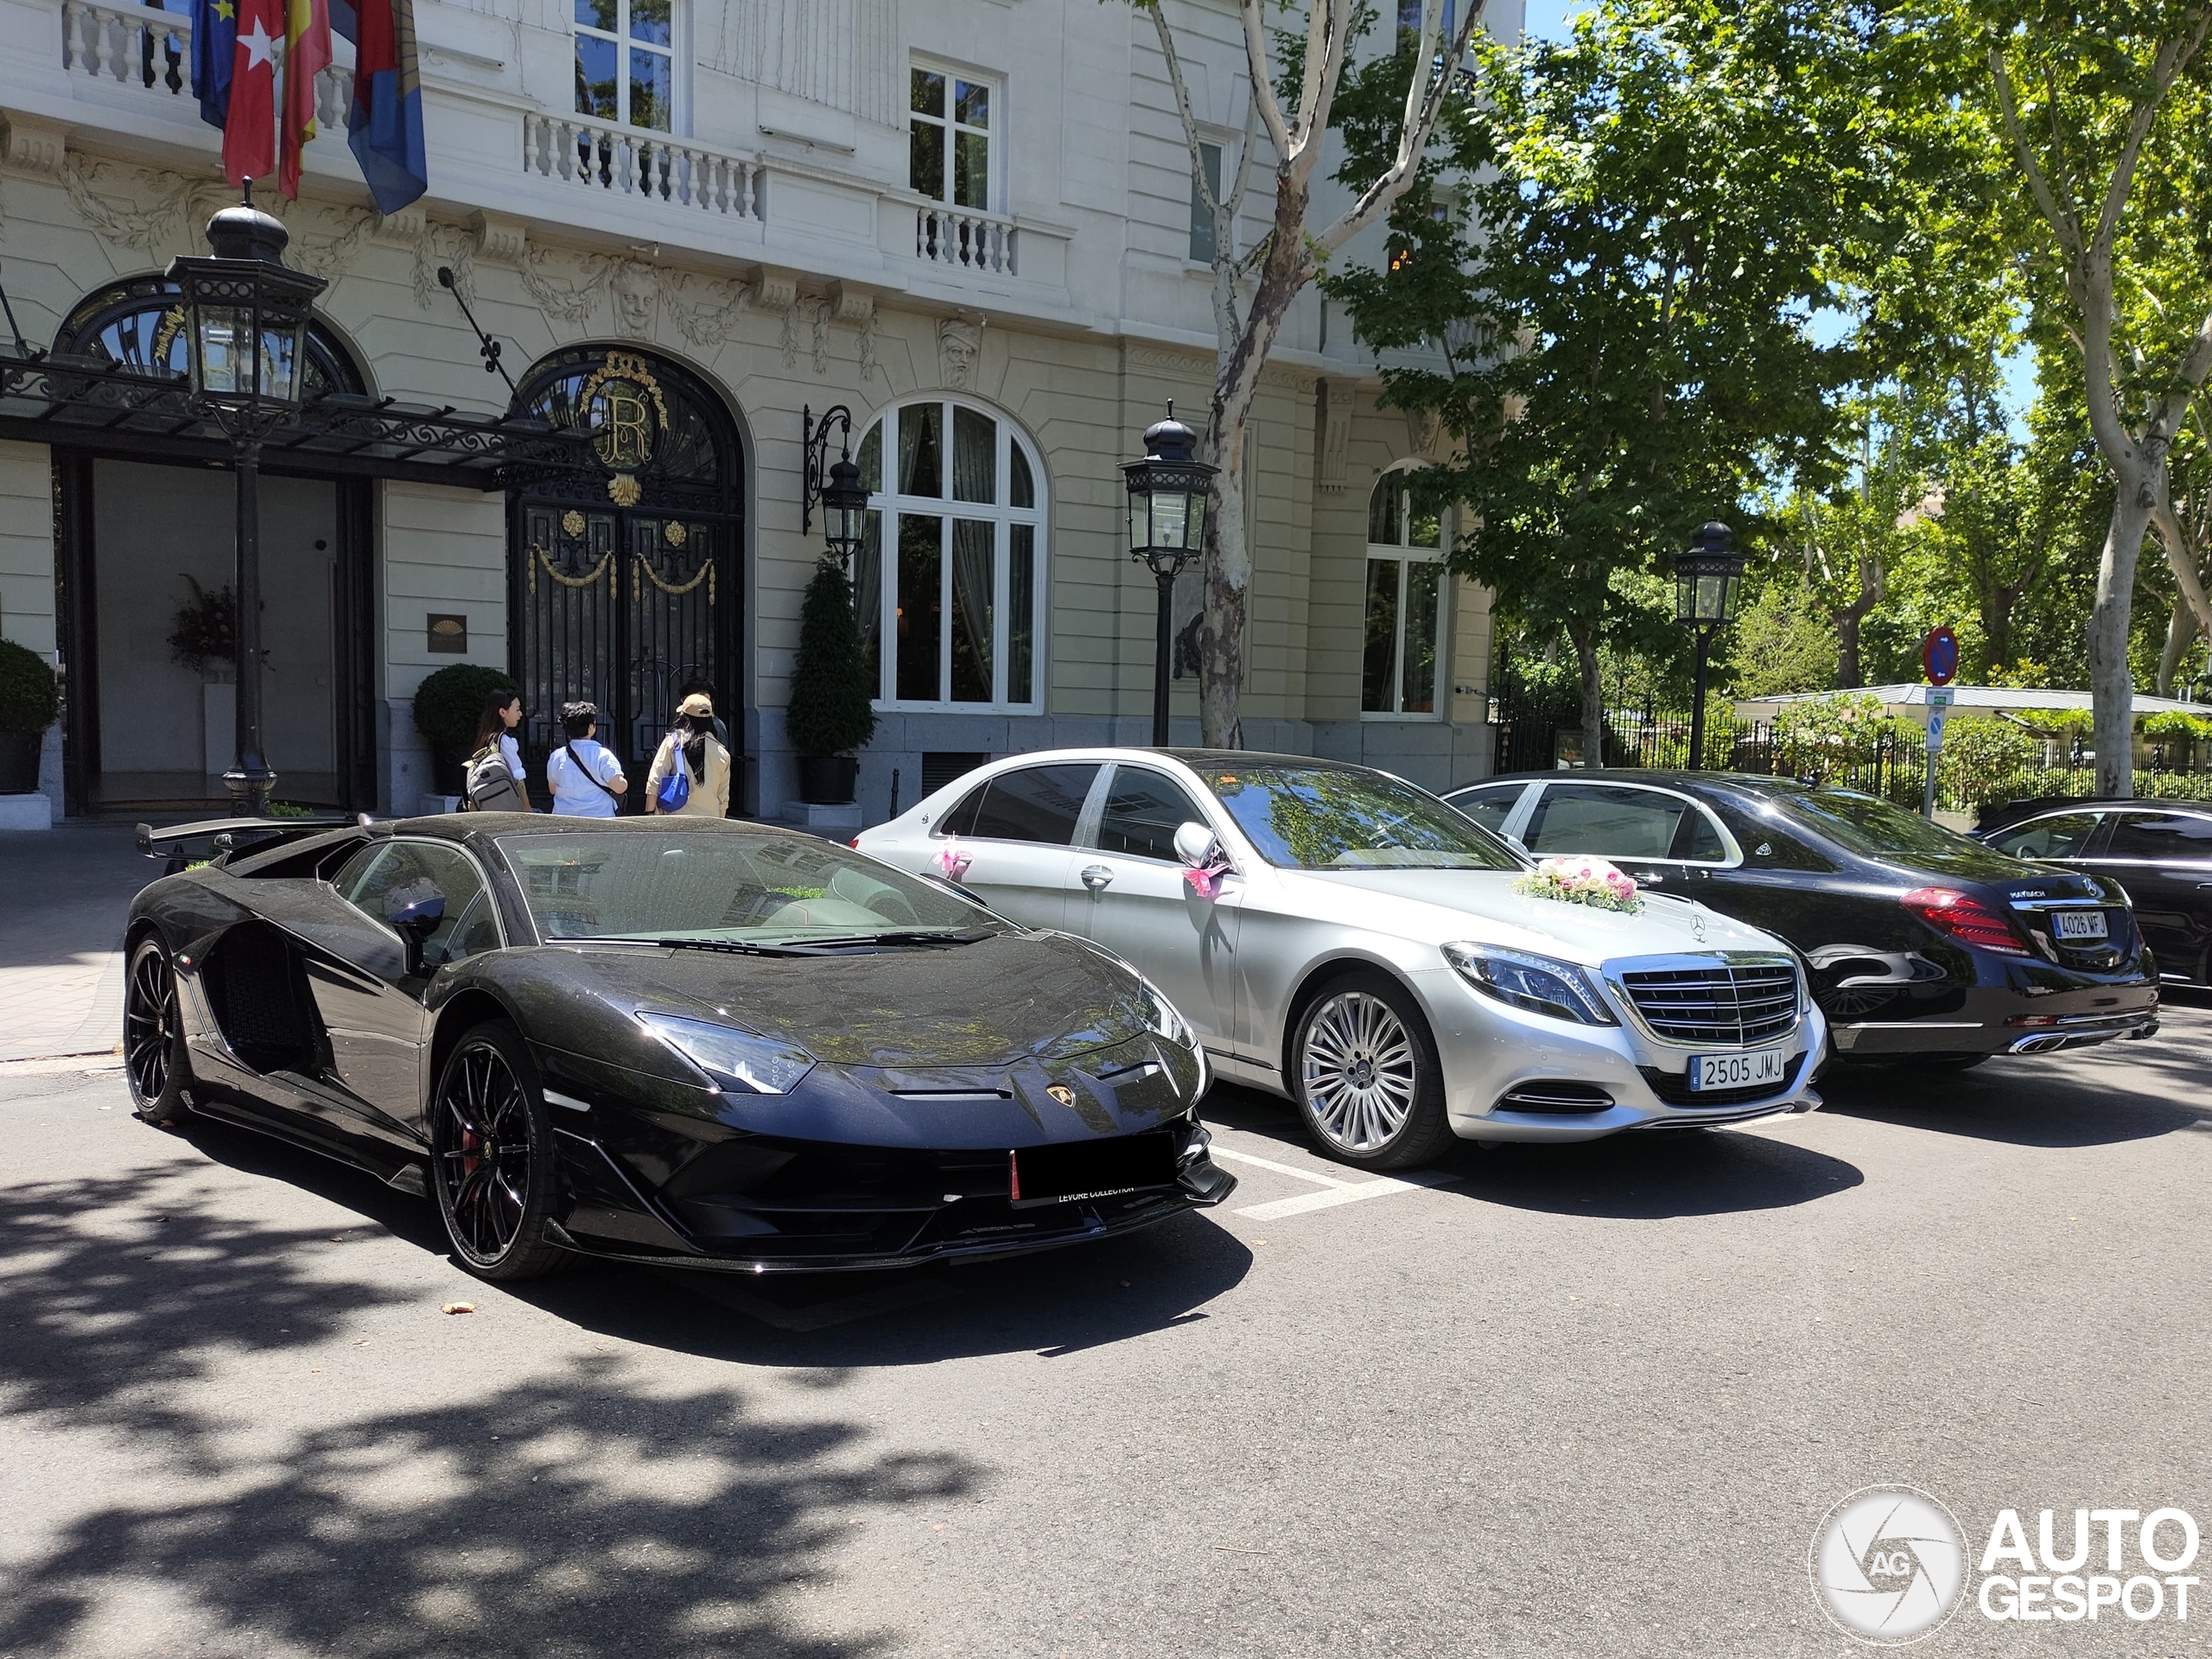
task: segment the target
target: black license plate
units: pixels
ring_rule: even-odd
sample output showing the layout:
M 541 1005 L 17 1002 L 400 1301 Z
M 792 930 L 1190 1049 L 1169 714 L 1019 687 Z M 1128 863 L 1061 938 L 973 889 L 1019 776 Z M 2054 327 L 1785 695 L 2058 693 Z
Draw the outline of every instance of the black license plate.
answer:
M 1016 1206 L 1101 1198 L 1173 1185 L 1175 1175 L 1173 1135 L 1168 1131 L 1157 1131 L 1113 1139 L 1026 1147 L 1014 1151 L 1010 1157 L 1010 1198 Z

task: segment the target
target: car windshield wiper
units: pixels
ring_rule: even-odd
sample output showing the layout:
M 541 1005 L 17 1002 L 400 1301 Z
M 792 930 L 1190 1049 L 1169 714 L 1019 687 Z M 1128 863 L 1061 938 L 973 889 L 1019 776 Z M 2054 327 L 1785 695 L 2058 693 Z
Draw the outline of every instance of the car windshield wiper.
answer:
M 964 945 L 997 936 L 994 931 L 963 931 L 923 930 L 894 930 L 876 933 L 808 939 L 799 943 L 798 949 L 831 949 L 874 945 Z
M 723 940 L 687 937 L 649 938 L 607 936 L 597 938 L 557 940 L 553 943 L 638 945 L 718 951 L 735 954 L 785 957 L 807 954 L 804 949 L 784 944 L 766 944 L 751 941 Z

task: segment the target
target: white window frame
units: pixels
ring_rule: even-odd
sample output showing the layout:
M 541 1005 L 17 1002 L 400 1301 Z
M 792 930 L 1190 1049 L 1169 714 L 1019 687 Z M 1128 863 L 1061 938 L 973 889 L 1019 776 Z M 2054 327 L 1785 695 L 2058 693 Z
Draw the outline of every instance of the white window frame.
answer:
M 670 0 L 670 44 L 665 48 L 628 35 L 632 0 L 613 0 L 616 11 L 617 32 L 612 34 L 581 21 L 571 22 L 572 67 L 579 40 L 588 39 L 612 45 L 616 54 L 616 82 L 620 125 L 649 132 L 664 130 L 640 126 L 630 118 L 632 111 L 630 52 L 634 49 L 664 56 L 669 65 L 669 136 L 688 135 L 688 100 L 685 78 L 681 72 L 688 63 L 685 29 L 688 13 L 684 0 Z M 580 111 L 588 120 L 605 118 Z
M 1451 617 L 1454 602 L 1452 572 L 1446 568 L 1440 575 L 1437 604 L 1434 681 L 1431 711 L 1403 710 L 1407 601 L 1412 565 L 1444 563 L 1452 539 L 1453 515 L 1449 506 L 1439 512 L 1439 547 L 1423 548 L 1411 543 L 1412 512 L 1408 477 L 1421 463 L 1406 461 L 1387 469 L 1376 480 L 1377 491 L 1395 480 L 1399 492 L 1398 539 L 1394 543 L 1366 543 L 1362 569 L 1360 682 L 1361 718 L 1364 721 L 1389 722 L 1440 722 L 1448 719 L 1449 701 Z M 1367 597 L 1373 564 L 1395 562 L 1399 570 L 1390 710 L 1370 710 L 1364 708 Z M 1374 490 L 1369 496 L 1369 524 L 1371 528 Z
M 932 393 L 903 400 L 882 409 L 862 433 L 880 432 L 881 479 L 888 485 L 897 482 L 897 422 L 910 410 L 934 405 L 944 409 L 938 497 L 910 496 L 886 487 L 869 495 L 868 509 L 876 519 L 880 604 L 877 627 L 879 678 L 874 706 L 887 713 L 1037 714 L 1045 710 L 1050 578 L 1049 479 L 1039 452 L 1004 411 L 976 399 Z M 992 696 L 990 702 L 898 698 L 898 521 L 902 512 L 941 519 L 938 686 L 942 694 L 950 690 L 954 626 L 952 525 L 956 519 L 990 522 L 994 527 Z M 1011 529 L 1017 524 L 1033 527 L 1030 696 L 1021 702 L 1007 700 Z M 954 445 L 954 413 L 959 408 L 983 416 L 995 423 L 997 504 L 956 501 L 950 492 Z M 1012 452 L 1018 447 L 1031 472 L 1034 505 L 1027 508 L 1011 505 Z
M 917 55 L 909 59 L 908 125 L 910 142 L 907 185 L 912 190 L 911 133 L 916 123 L 938 127 L 944 133 L 942 197 L 917 193 L 951 211 L 1003 214 L 1004 139 L 1007 135 L 1006 78 Z M 953 199 L 956 175 L 955 137 L 963 132 L 982 137 L 986 146 L 986 200 L 980 206 L 958 204 Z M 959 123 L 955 117 L 957 83 L 963 80 L 988 92 L 994 127 L 978 128 Z M 912 109 L 912 73 L 917 71 L 944 77 L 946 82 L 945 115 L 940 118 Z

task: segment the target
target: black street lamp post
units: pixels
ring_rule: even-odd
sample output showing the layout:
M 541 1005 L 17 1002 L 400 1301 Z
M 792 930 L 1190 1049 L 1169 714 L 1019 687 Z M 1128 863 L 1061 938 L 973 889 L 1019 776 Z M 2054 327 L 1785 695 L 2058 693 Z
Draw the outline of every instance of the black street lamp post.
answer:
M 1676 621 L 1694 630 L 1696 644 L 1694 689 L 1688 768 L 1702 769 L 1709 646 L 1714 634 L 1732 619 L 1745 560 L 1733 548 L 1732 532 L 1725 523 L 1707 522 L 1694 533 L 1690 548 L 1674 556 Z
M 231 442 L 237 487 L 235 635 L 238 664 L 234 758 L 223 779 L 242 814 L 264 816 L 275 780 L 263 750 L 258 595 L 258 459 L 264 442 L 272 432 L 298 418 L 312 302 L 326 286 L 324 280 L 285 268 L 281 257 L 289 238 L 282 223 L 251 206 L 250 181 L 243 203 L 216 213 L 205 232 L 213 257 L 180 256 L 167 272 L 179 288 L 189 348 L 189 379 L 194 409 L 215 420 Z
M 1165 418 L 1145 432 L 1146 458 L 1122 465 L 1128 496 L 1131 553 L 1152 571 L 1157 585 L 1157 600 L 1152 742 L 1157 747 L 1169 742 L 1169 693 L 1172 666 L 1172 613 L 1174 582 L 1192 557 L 1202 552 L 1209 491 L 1217 468 L 1192 458 L 1195 434 L 1174 418 L 1171 401 Z

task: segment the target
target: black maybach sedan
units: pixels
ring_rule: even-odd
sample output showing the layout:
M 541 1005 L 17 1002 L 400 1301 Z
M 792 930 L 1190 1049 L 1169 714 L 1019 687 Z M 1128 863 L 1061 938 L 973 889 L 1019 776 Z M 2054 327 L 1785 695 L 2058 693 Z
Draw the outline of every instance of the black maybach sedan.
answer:
M 1603 855 L 1656 891 L 1681 894 L 1780 937 L 1802 954 L 1838 1055 L 1965 1069 L 1998 1053 L 2031 1054 L 2152 1034 L 2158 1029 L 2158 970 L 2120 887 L 2088 872 L 2018 862 L 1891 804 L 1854 791 L 1757 775 L 1614 769 L 1502 778 L 1450 791 L 1446 800 L 1539 857 L 1570 853 Z
M 1202 1051 L 1173 1007 L 1129 967 L 1084 940 L 1018 928 L 957 891 L 804 833 L 721 821 L 472 815 L 339 827 L 232 821 L 139 834 L 149 854 L 211 839 L 216 856 L 148 886 L 129 916 L 125 1068 L 140 1115 L 161 1123 L 203 1114 L 282 1135 L 435 1199 L 458 1261 L 483 1277 L 517 1280 L 555 1269 L 579 1253 L 662 1264 L 761 1271 L 888 1267 L 1033 1249 L 1125 1231 L 1227 1197 L 1236 1182 L 1212 1163 L 1196 1108 L 1209 1079 Z

